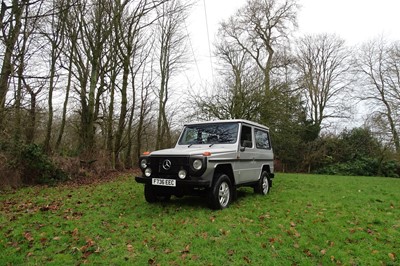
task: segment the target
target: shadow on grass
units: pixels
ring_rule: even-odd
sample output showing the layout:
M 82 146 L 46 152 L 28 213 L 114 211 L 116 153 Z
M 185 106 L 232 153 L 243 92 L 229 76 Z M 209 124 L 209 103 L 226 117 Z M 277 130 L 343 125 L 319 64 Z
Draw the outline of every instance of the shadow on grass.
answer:
M 179 208 L 202 209 L 207 209 L 209 208 L 207 196 L 203 195 L 204 196 L 185 196 L 180 198 L 173 196 L 169 200 L 157 202 L 153 204 L 165 207 Z M 239 188 L 237 191 L 237 197 L 231 202 L 231 206 L 239 205 L 247 201 L 246 199 L 254 199 L 254 197 L 261 196 L 253 192 L 253 189 L 247 188 Z

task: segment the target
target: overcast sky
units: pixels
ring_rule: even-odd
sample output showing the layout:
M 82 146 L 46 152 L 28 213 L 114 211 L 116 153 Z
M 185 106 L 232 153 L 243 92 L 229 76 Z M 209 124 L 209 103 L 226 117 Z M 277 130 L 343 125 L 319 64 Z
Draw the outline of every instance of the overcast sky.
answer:
M 349 45 L 356 45 L 381 35 L 396 40 L 400 40 L 400 0 L 299 0 L 298 2 L 301 6 L 298 16 L 299 28 L 297 34 L 314 33 L 335 33 L 346 40 Z M 187 71 L 187 79 L 193 87 L 200 88 L 211 84 L 212 80 L 212 75 L 210 59 L 208 36 L 210 40 L 211 49 L 213 49 L 213 42 L 218 30 L 219 23 L 235 13 L 235 11 L 246 3 L 246 0 L 198 0 L 197 4 L 193 9 L 187 23 L 187 29 L 190 36 L 193 51 L 190 51 L 192 60 L 194 61 L 192 69 Z M 206 16 L 207 18 L 209 36 L 207 33 Z M 213 68 L 216 68 L 215 62 L 213 59 Z

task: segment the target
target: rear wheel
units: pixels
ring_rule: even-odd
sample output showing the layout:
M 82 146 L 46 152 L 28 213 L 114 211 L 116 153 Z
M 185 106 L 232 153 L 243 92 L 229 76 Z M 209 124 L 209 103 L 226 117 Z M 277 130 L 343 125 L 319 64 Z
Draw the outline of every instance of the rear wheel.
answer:
M 269 193 L 271 182 L 268 172 L 264 171 L 263 171 L 257 185 L 254 187 L 254 191 L 259 194 L 265 195 Z
M 232 197 L 232 185 L 230 180 L 228 176 L 224 174 L 220 174 L 216 179 L 215 183 L 214 183 L 209 192 L 209 204 L 212 209 L 223 209 L 227 207 L 231 201 Z

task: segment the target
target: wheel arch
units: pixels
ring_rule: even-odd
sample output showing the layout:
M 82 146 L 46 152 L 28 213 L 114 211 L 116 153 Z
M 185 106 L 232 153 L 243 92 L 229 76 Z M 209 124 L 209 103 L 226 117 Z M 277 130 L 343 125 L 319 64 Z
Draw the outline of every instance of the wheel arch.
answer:
M 216 166 L 214 172 L 213 180 L 213 184 L 215 182 L 216 178 L 219 174 L 226 174 L 229 178 L 231 182 L 232 186 L 235 186 L 236 184 L 234 176 L 233 169 L 231 164 L 219 164 L 217 165 Z
M 268 174 L 269 180 L 269 186 L 272 187 L 272 182 L 273 184 L 272 179 L 274 178 L 274 174 L 272 172 L 271 174 L 271 169 L 269 165 L 267 164 L 265 165 L 263 165 L 261 172 L 260 179 L 263 172 L 266 172 Z
M 263 171 L 267 172 L 270 178 L 274 178 L 274 175 L 271 171 L 271 166 L 268 164 L 264 164 L 262 168 L 261 173 L 262 175 L 262 172 L 265 172 Z

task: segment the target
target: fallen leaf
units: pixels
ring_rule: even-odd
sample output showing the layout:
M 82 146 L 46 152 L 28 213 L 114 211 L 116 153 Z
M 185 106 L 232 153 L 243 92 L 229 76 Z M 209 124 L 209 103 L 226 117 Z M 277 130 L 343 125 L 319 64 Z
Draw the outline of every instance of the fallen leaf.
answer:
M 243 258 L 249 265 L 251 263 L 251 259 L 246 256 L 244 256 Z
M 327 251 L 324 249 L 323 249 L 319 252 L 323 255 L 325 255 Z
M 82 256 L 85 260 L 86 259 L 92 254 L 94 253 L 91 251 L 86 251 L 88 252 L 84 252 Z
M 229 256 L 233 256 L 235 253 L 235 251 L 231 249 L 229 250 L 227 251 L 229 252 L 227 252 Z
M 259 216 L 259 220 L 261 220 L 261 221 L 266 219 L 270 219 L 270 215 L 268 212 L 267 214 Z
M 167 248 L 164 250 L 164 254 L 168 254 L 172 253 L 172 250 L 168 248 Z
M 393 261 L 397 258 L 396 257 L 395 253 L 388 253 L 389 258 Z
M 91 247 L 94 246 L 95 242 L 91 239 L 89 237 L 86 241 L 86 245 L 82 246 L 79 250 L 84 253 Z
M 292 220 L 290 223 L 291 228 L 292 227 L 296 227 L 296 225 Z
M 134 251 L 133 250 L 133 246 L 130 244 L 127 245 L 127 250 L 130 252 Z
M 227 235 L 230 233 L 230 230 L 220 229 L 220 232 L 221 234 L 226 236 Z
M 156 265 L 156 263 L 155 259 L 151 258 L 149 259 L 148 260 L 148 264 L 151 265 Z
M 79 232 L 78 228 L 75 228 L 72 232 L 72 234 L 71 232 L 72 236 L 76 236 L 80 233 Z
M 305 249 L 304 251 L 303 249 L 303 253 L 307 255 L 308 257 L 312 257 L 313 256 L 309 249 Z
M 190 245 L 189 244 L 185 246 L 184 250 L 181 251 L 182 254 L 189 253 L 190 253 Z
M 207 232 L 203 232 L 202 234 L 201 232 L 201 236 L 203 239 L 207 239 L 208 237 L 208 233 Z
M 50 210 L 50 209 L 48 205 L 38 208 L 41 210 L 39 211 L 46 211 Z
M 29 241 L 30 242 L 34 240 L 34 238 L 33 238 L 31 233 L 29 232 L 25 232 L 24 235 L 25 239 Z

